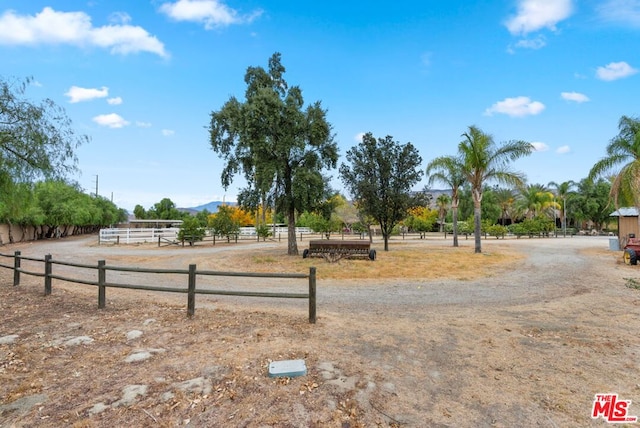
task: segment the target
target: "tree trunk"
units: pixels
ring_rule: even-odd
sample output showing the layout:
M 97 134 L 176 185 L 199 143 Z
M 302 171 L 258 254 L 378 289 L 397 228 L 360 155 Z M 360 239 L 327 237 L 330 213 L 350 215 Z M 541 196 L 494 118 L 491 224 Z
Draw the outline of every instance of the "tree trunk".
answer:
M 298 255 L 297 241 L 295 223 L 295 208 L 291 207 L 288 213 L 288 255 L 294 256 Z
M 454 207 L 452 204 L 452 212 L 453 232 L 453 247 L 458 247 L 458 207 L 457 203 Z
M 12 229 L 12 223 L 9 221 L 7 221 L 8 227 L 8 233 L 9 243 L 12 244 L 14 243 L 14 239 Z
M 481 253 L 481 205 L 482 195 L 481 191 L 475 190 L 473 191 L 474 207 L 474 227 L 475 249 L 475 253 Z

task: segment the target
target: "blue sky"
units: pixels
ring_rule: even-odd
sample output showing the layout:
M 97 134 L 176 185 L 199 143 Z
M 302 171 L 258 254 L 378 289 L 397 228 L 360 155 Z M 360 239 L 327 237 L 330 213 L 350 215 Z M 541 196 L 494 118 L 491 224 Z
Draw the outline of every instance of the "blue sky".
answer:
M 211 149 L 207 132 L 210 111 L 218 110 L 232 95 L 242 99 L 245 87 L 243 79 L 247 66 L 265 66 L 273 52 L 281 52 L 288 84 L 301 86 L 306 103 L 321 101 L 333 126 L 343 162 L 346 151 L 357 144 L 360 134 L 367 132 L 416 145 L 425 165 L 436 156 L 455 154 L 462 133 L 472 124 L 493 135 L 496 142 L 518 139 L 534 143 L 538 151 L 513 166 L 526 174 L 530 184 L 584 179 L 592 165 L 605 154 L 605 146 L 617 133 L 620 116 L 640 116 L 640 0 L 514 0 L 471 2 L 467 0 L 375 2 L 350 1 L 194 0 L 1 0 L 0 5 L 0 75 L 4 78 L 33 76 L 34 83 L 27 91 L 31 99 L 51 98 L 66 110 L 76 130 L 92 139 L 77 151 L 81 173 L 76 179 L 89 192 L 94 192 L 97 175 L 99 193 L 130 211 L 137 203 L 147 208 L 167 196 L 181 207 L 194 206 L 214 200 L 234 200 L 241 180 L 225 191 L 220 184 L 221 161 Z M 332 186 L 342 191 L 336 170 Z

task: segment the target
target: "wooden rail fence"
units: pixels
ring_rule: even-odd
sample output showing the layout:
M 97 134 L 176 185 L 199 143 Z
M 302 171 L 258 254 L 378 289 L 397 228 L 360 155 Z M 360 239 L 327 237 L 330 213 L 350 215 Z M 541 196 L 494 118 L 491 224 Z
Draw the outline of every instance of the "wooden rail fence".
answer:
M 106 305 L 106 289 L 110 287 L 164 292 L 187 293 L 187 315 L 192 318 L 195 313 L 195 302 L 196 294 L 242 296 L 276 298 L 296 298 L 309 300 L 309 323 L 316 323 L 316 268 L 311 266 L 308 274 L 286 273 L 258 273 L 228 272 L 205 270 L 197 270 L 196 264 L 190 264 L 188 269 L 157 269 L 130 267 L 107 266 L 105 260 L 99 260 L 97 265 L 84 264 L 53 260 L 50 254 L 41 259 L 32 257 L 22 256 L 20 250 L 12 254 L 4 254 L 0 253 L 0 257 L 11 258 L 15 259 L 13 265 L 0 263 L 0 267 L 13 270 L 13 286 L 20 286 L 20 275 L 24 274 L 44 278 L 44 295 L 50 295 L 52 291 L 52 280 L 56 279 L 68 282 L 97 286 L 98 290 L 98 308 L 103 309 Z M 246 277 L 250 278 L 289 279 L 308 279 L 308 293 L 285 293 L 250 291 L 198 289 L 196 285 L 197 276 Z M 134 284 L 127 284 L 107 282 L 106 271 L 112 271 L 157 274 L 183 274 L 187 276 L 187 287 L 165 287 Z M 82 269 L 97 270 L 97 281 L 65 277 L 53 274 L 53 265 L 62 265 Z M 44 272 L 29 271 L 22 267 L 22 260 L 44 263 Z

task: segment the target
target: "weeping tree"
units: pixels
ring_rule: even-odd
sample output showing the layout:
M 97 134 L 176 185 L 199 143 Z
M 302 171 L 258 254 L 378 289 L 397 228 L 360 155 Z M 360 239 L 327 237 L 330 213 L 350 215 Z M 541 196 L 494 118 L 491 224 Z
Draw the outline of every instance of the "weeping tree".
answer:
M 32 81 L 31 77 L 23 80 L 5 79 L 0 76 L 0 206 L 4 206 L 1 215 L 5 221 L 21 217 L 26 206 L 25 192 L 22 185 L 42 179 L 61 179 L 76 170 L 75 148 L 89 140 L 87 136 L 77 134 L 64 110 L 49 99 L 33 101 L 27 97 L 27 90 Z
M 239 192 L 238 203 L 244 208 L 256 211 L 260 205 L 265 213 L 265 201 L 271 199 L 279 211 L 285 213 L 288 226 L 288 255 L 298 255 L 295 230 L 296 213 L 313 209 L 327 197 L 327 178 L 322 172 L 337 167 L 338 149 L 332 133 L 332 128 L 319 101 L 305 107 L 301 89 L 297 86 L 290 87 L 283 77 L 285 70 L 279 53 L 274 53 L 269 60 L 268 69 L 260 67 L 248 67 L 244 80 L 247 85 L 244 102 L 232 96 L 220 109 L 211 113 L 209 130 L 211 147 L 226 162 L 221 175 L 222 186 L 227 189 L 237 174 L 241 174 L 248 185 Z
M 0 179 L 0 184 L 5 183 L 7 178 L 16 181 L 31 181 L 43 178 L 60 178 L 76 169 L 75 149 L 81 144 L 88 141 L 88 136 L 79 135 L 72 129 L 70 120 L 63 109 L 48 98 L 38 103 L 26 98 L 26 91 L 33 79 L 28 78 L 23 80 L 5 80 L 0 77 L 0 169 L 3 175 L 9 175 Z

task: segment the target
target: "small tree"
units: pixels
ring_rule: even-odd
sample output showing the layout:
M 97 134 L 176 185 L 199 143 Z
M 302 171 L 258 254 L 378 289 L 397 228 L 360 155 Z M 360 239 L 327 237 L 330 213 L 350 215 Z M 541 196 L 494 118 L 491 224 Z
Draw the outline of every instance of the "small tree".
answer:
M 430 186 L 436 182 L 441 182 L 451 188 L 451 206 L 452 218 L 453 246 L 458 248 L 458 219 L 461 188 L 465 183 L 466 179 L 463 173 L 463 164 L 461 159 L 453 156 L 441 156 L 433 160 L 427 165 L 426 172 Z
M 264 224 L 259 224 L 256 228 L 256 233 L 258 236 L 258 238 L 263 238 L 263 242 L 267 240 L 265 239 L 272 235 L 271 231 L 268 225 Z
M 408 216 L 403 223 L 408 227 L 410 231 L 425 233 L 432 230 L 437 220 L 438 212 L 437 210 L 432 210 L 427 207 L 420 206 L 418 207 L 414 207 L 408 210 Z
M 202 225 L 199 219 L 193 216 L 188 216 L 183 219 L 183 222 L 178 233 L 178 239 L 182 241 L 188 241 L 190 246 L 193 246 L 195 242 L 202 241 L 206 233 L 205 229 Z
M 209 217 L 209 226 L 214 234 L 214 235 L 226 237 L 228 242 L 230 242 L 231 236 L 236 236 L 239 232 L 239 224 L 233 217 L 233 211 L 232 207 L 222 205 L 218 207 L 218 212 Z
M 402 145 L 389 136 L 376 139 L 371 133 L 367 133 L 359 145 L 350 149 L 346 156 L 349 163 L 340 165 L 340 174 L 343 182 L 350 192 L 361 210 L 375 219 L 380 225 L 384 241 L 384 250 L 389 251 L 388 240 L 395 226 L 406 217 L 407 211 L 413 204 L 413 199 L 410 193 L 412 187 L 419 182 L 423 172 L 419 167 L 422 160 L 416 148 L 410 143 Z
M 436 200 L 436 205 L 438 209 L 439 225 L 439 231 L 442 232 L 444 231 L 444 224 L 448 209 L 451 200 L 447 194 L 440 194 Z

